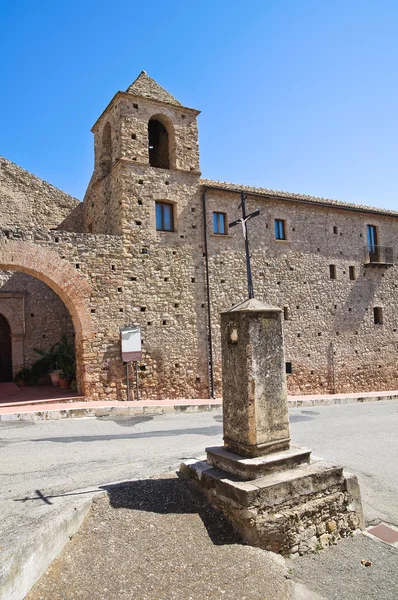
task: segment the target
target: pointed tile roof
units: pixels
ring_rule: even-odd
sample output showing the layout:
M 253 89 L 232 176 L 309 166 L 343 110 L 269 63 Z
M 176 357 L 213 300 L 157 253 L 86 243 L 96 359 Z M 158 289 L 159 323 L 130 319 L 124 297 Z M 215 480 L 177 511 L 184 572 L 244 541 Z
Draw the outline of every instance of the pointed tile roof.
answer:
M 146 98 L 156 100 L 162 102 L 179 106 L 182 106 L 180 102 L 164 89 L 153 79 L 147 75 L 145 71 L 141 71 L 141 72 L 134 82 L 127 88 L 126 92 L 129 93 Z

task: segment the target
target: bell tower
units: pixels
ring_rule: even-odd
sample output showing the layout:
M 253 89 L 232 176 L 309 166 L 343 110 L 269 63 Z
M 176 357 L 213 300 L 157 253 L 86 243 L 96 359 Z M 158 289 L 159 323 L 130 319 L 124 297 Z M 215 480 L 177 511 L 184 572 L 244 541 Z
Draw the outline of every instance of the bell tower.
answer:
M 153 238 L 156 233 L 156 202 L 164 201 L 173 205 L 174 222 L 198 186 L 200 174 L 197 122 L 199 111 L 182 106 L 180 102 L 143 71 L 125 92 L 117 93 L 92 128 L 94 135 L 94 172 L 84 199 L 85 226 L 88 232 L 120 235 L 130 235 L 142 232 L 145 237 Z

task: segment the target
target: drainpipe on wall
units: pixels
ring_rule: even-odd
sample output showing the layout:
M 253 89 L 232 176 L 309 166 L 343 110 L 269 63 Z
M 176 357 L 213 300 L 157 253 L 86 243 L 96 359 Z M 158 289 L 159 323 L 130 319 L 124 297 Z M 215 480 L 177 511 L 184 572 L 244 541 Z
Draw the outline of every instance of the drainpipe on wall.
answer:
M 205 187 L 202 196 L 203 227 L 204 235 L 204 245 L 206 281 L 207 312 L 208 349 L 208 361 L 209 387 L 210 397 L 215 399 L 214 380 L 214 369 L 213 358 L 212 339 L 211 316 L 211 304 L 209 280 L 208 242 L 207 221 L 206 198 L 206 189 Z

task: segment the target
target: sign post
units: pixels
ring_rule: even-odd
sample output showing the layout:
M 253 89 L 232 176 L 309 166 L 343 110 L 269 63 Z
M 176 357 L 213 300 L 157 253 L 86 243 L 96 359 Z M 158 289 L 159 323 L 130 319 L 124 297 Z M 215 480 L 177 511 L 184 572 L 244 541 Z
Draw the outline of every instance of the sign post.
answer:
M 127 327 L 120 329 L 121 341 L 121 347 L 122 359 L 126 364 L 127 402 L 130 398 L 129 369 L 128 366 L 130 362 L 135 362 L 136 389 L 136 400 L 138 401 L 139 397 L 138 374 L 138 363 L 142 358 L 142 353 L 141 334 L 140 327 Z

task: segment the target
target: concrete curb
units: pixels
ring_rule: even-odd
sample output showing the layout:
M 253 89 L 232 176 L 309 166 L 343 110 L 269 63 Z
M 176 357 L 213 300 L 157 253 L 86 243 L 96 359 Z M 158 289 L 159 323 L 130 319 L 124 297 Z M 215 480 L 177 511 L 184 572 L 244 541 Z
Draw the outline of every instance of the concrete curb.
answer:
M 74 408 L 73 403 L 61 409 L 42 408 L 39 404 L 36 410 L 24 411 L 22 406 L 17 407 L 18 411 L 6 413 L 0 413 L 0 421 L 25 421 L 58 420 L 70 418 L 83 418 L 113 416 L 132 416 L 206 412 L 222 408 L 222 402 L 209 401 L 209 403 L 193 404 L 179 404 L 177 400 L 175 405 L 167 405 L 153 404 L 133 406 L 131 404 L 126 406 L 114 405 L 96 407 L 92 405 L 86 408 Z M 294 397 L 288 397 L 288 408 L 296 408 L 341 405 L 345 404 L 377 402 L 392 400 L 398 400 L 398 394 L 379 395 L 375 394 L 367 396 L 324 396 L 294 399 Z
M 177 405 L 163 406 L 156 405 L 142 406 L 127 406 L 125 407 L 121 406 L 78 408 L 68 408 L 60 410 L 53 410 L 49 409 L 36 411 L 8 413 L 0 414 L 0 421 L 8 421 L 23 420 L 27 421 L 50 420 L 57 420 L 71 418 L 121 416 L 158 415 L 176 413 L 193 413 L 206 412 L 221 409 L 221 404 L 210 403 L 208 404 Z
M 387 400 L 398 400 L 398 394 L 380 395 L 374 394 L 376 395 L 366 396 L 324 396 L 314 397 L 306 399 L 295 399 L 291 396 L 288 400 L 288 408 L 295 408 L 317 406 L 329 406 L 356 403 L 360 403 L 377 402 Z
M 2 541 L 0 576 L 0 600 L 22 600 L 62 550 L 67 542 L 79 529 L 91 506 L 92 496 L 64 500 L 52 508 L 50 513 L 29 524 L 29 533 L 24 529 L 24 536 L 18 535 L 9 541 L 6 536 Z

